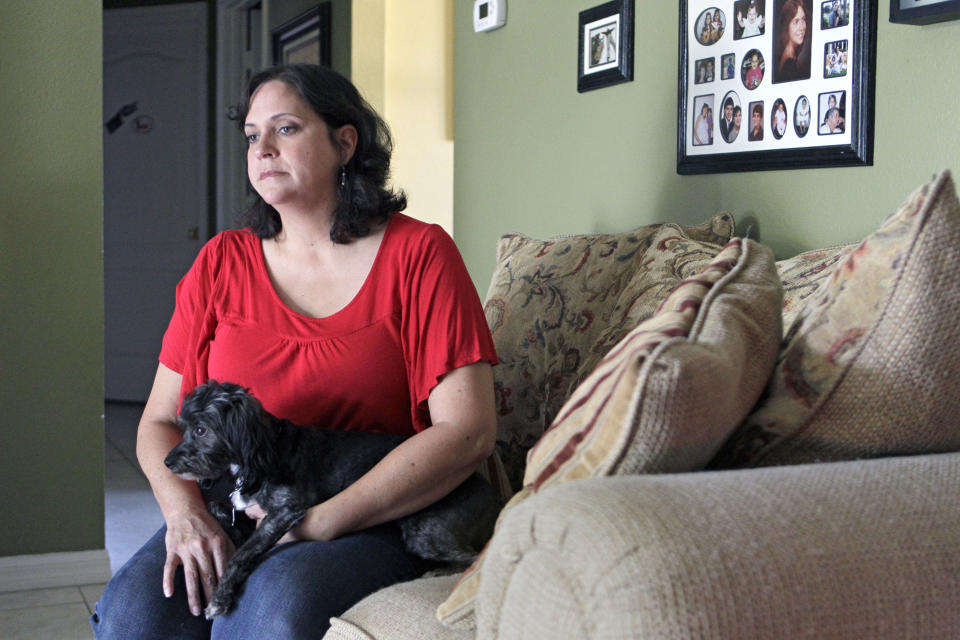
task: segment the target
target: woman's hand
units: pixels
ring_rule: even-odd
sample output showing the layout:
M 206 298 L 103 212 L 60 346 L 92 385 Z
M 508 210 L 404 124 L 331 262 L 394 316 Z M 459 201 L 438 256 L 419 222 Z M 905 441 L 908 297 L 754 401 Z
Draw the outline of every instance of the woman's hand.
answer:
M 309 537 L 303 526 L 303 521 L 294 526 L 277 541 L 277 545 L 283 544 L 295 541 L 317 539 L 316 537 Z M 245 515 L 255 521 L 258 528 L 266 515 L 266 513 L 258 503 L 250 503 L 244 510 Z
M 183 566 L 188 603 L 193 616 L 202 613 L 201 590 L 206 601 L 210 600 L 228 561 L 235 551 L 233 544 L 215 519 L 205 511 L 189 511 L 167 519 L 166 547 L 167 555 L 163 571 L 163 591 L 166 598 L 174 594 L 174 579 L 177 566 Z
M 233 544 L 215 519 L 206 510 L 204 499 L 196 482 L 182 479 L 172 473 L 164 464 L 164 459 L 171 449 L 183 439 L 176 421 L 181 375 L 160 364 L 138 429 L 137 452 L 139 462 L 151 485 L 167 524 L 166 543 L 167 555 L 163 571 L 162 590 L 166 597 L 172 596 L 174 591 L 174 577 L 178 566 L 184 567 L 188 603 L 193 614 L 198 616 L 202 612 L 201 591 L 209 600 L 229 559 L 234 551 Z

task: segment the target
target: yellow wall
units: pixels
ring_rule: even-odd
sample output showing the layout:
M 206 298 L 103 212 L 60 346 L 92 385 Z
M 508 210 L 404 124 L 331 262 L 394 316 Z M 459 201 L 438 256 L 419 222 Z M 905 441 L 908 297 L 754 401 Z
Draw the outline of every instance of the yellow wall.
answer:
M 384 117 L 391 129 L 395 145 L 392 166 L 392 183 L 406 191 L 409 203 L 407 213 L 419 219 L 440 224 L 449 232 L 453 233 L 453 0 L 365 0 L 352 5 L 352 79 L 367 99 Z

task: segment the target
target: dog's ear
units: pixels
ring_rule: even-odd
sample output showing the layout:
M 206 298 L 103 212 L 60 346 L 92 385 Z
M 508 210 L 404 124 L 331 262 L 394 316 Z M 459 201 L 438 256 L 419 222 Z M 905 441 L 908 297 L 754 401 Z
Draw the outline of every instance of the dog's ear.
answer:
M 238 389 L 231 393 L 231 406 L 226 415 L 226 430 L 231 434 L 230 443 L 234 455 L 241 467 L 240 474 L 243 484 L 241 492 L 247 494 L 257 491 L 264 480 L 278 469 L 279 457 L 277 450 L 277 434 L 270 416 L 266 412 L 261 403 L 244 389 Z

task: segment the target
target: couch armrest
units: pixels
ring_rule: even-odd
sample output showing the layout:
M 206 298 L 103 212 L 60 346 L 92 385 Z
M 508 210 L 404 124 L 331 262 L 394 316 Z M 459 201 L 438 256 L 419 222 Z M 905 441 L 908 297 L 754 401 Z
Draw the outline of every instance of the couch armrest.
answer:
M 851 638 L 955 637 L 960 621 L 960 453 L 877 460 L 744 470 L 582 480 L 546 490 L 517 506 L 504 518 L 488 550 L 477 600 L 478 638 L 783 638 L 808 637 Z

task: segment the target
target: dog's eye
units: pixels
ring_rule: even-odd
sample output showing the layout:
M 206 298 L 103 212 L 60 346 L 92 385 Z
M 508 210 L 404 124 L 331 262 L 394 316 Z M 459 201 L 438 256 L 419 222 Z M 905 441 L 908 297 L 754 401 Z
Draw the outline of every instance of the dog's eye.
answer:
M 200 426 L 196 426 L 194 429 L 194 433 L 196 437 L 201 437 L 205 436 L 207 431 L 206 427 Z

